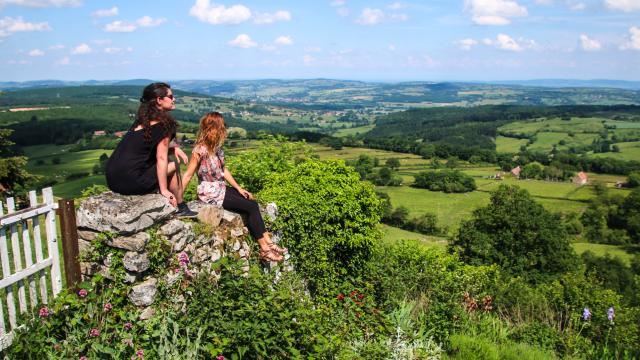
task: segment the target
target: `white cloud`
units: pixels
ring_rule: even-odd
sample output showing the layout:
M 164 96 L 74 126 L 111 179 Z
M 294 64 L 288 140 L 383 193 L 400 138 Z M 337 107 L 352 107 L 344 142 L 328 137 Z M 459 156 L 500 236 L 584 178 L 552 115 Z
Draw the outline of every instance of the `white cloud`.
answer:
M 455 42 L 461 50 L 469 50 L 474 46 L 478 44 L 478 41 L 475 40 L 471 38 L 466 38 L 468 39 L 463 39 Z
M 601 50 L 602 46 L 600 42 L 594 39 L 589 38 L 586 34 L 581 34 L 580 37 L 580 41 L 582 49 L 586 51 L 596 51 Z
M 56 62 L 56 64 L 61 65 L 69 65 L 70 63 L 70 58 L 68 57 L 63 57 L 63 58 Z
M 149 16 L 143 16 L 143 17 L 137 20 L 136 23 L 139 27 L 153 27 L 158 26 L 166 22 L 166 18 L 161 18 L 155 19 Z
M 306 54 L 303 57 L 303 63 L 306 65 L 310 65 L 316 62 L 316 58 L 310 55 Z
M 137 26 L 134 24 L 129 23 L 121 21 L 117 20 L 119 21 L 114 21 L 104 26 L 103 30 L 109 32 L 132 32 L 136 30 Z
M 346 0 L 333 0 L 330 4 L 330 6 L 335 7 L 341 7 L 345 5 L 346 4 Z
M 65 48 L 65 46 L 61 44 L 55 44 L 57 45 L 53 45 L 48 48 L 51 50 L 60 50 Z
M 45 7 L 76 7 L 82 4 L 82 0 L 0 0 L 0 8 L 9 5 L 44 8 Z
M 629 34 L 630 32 L 629 41 L 621 46 L 621 49 L 626 50 L 640 50 L 640 27 L 636 27 L 634 26 L 630 28 L 629 29 Z
M 268 13 L 261 13 L 256 15 L 255 18 L 254 23 L 259 24 L 271 24 L 280 21 L 290 21 L 292 17 L 288 11 L 280 10 L 272 14 Z
M 518 42 L 509 36 L 505 34 L 499 34 L 496 39 L 496 47 L 503 50 L 514 51 L 522 51 L 523 49 L 518 43 Z
M 114 47 L 108 47 L 104 49 L 104 52 L 108 54 L 116 54 L 122 51 L 122 48 Z
M 39 49 L 33 49 L 28 52 L 28 55 L 34 57 L 40 56 L 44 56 L 45 54 L 44 52 Z
M 406 5 L 404 3 L 400 2 L 395 2 L 387 6 L 388 8 L 393 10 L 397 10 L 401 9 L 406 8 Z
M 210 0 L 197 0 L 190 10 L 189 14 L 199 19 L 200 21 L 209 23 L 214 25 L 227 24 L 238 24 L 246 21 L 251 18 L 251 13 L 250 9 L 243 5 L 234 5 L 228 8 L 223 5 L 218 5 L 210 2 Z
M 384 18 L 384 13 L 382 10 L 378 9 L 364 8 L 360 16 L 356 21 L 358 23 L 362 25 L 374 25 L 380 23 Z
M 109 9 L 101 9 L 96 11 L 91 14 L 94 17 L 100 18 L 105 17 L 117 16 L 119 11 L 117 6 L 115 6 Z
M 292 45 L 293 43 L 293 41 L 291 37 L 289 36 L 279 36 L 275 41 L 276 44 L 281 45 Z
M 535 3 L 543 5 L 551 5 L 553 2 L 553 0 L 535 0 Z
M 257 43 L 252 40 L 251 39 L 247 34 L 240 34 L 234 39 L 228 42 L 229 45 L 235 47 L 245 48 L 249 48 L 256 47 Z
M 508 0 L 465 0 L 465 10 L 472 14 L 472 20 L 475 24 L 482 25 L 506 25 L 511 23 L 510 18 L 517 17 L 523 17 L 528 15 L 527 8 L 518 4 L 516 1 Z
M 640 11 L 640 0 L 605 0 L 604 2 L 606 7 L 612 10 L 620 10 L 626 12 Z
M 92 52 L 92 51 L 91 47 L 87 44 L 85 43 L 83 43 L 79 45 L 72 50 L 71 53 L 75 55 L 83 55 Z
M 133 23 L 117 20 L 105 25 L 103 30 L 109 32 L 131 32 L 135 31 L 139 28 L 144 27 L 153 27 L 158 26 L 166 22 L 166 18 L 159 18 L 155 19 L 149 16 L 143 16 L 137 20 Z
M 49 31 L 51 28 L 47 22 L 35 23 L 26 22 L 20 17 L 13 18 L 11 17 L 5 17 L 2 19 L 0 19 L 0 38 L 9 36 L 17 32 Z
M 395 51 L 396 49 L 396 48 L 395 44 L 389 44 L 388 46 L 388 50 L 391 51 Z
M 350 12 L 350 10 L 348 8 L 342 7 L 336 10 L 338 14 L 339 15 L 343 17 L 349 16 Z
M 581 11 L 585 9 L 586 9 L 586 4 L 582 2 L 573 2 L 573 1 L 568 4 L 570 9 L 573 11 Z

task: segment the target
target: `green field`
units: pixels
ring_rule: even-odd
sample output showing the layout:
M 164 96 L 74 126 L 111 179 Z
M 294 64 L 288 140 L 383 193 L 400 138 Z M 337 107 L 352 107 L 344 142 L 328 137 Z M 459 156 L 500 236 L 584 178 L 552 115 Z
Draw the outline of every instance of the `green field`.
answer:
M 615 144 L 620 148 L 620 152 L 612 152 L 592 154 L 589 156 L 597 157 L 601 157 L 618 159 L 623 160 L 631 160 L 640 161 L 640 140 L 635 142 L 624 142 Z
M 346 136 L 353 135 L 363 134 L 371 130 L 375 127 L 375 124 L 371 124 L 373 125 L 368 125 L 364 126 L 341 129 L 337 130 L 333 135 L 337 137 L 342 137 Z
M 614 257 L 618 257 L 628 265 L 629 265 L 633 256 L 632 252 L 637 253 L 640 252 L 640 249 L 636 247 L 635 249 L 628 249 L 632 251 L 626 251 L 624 246 L 610 245 L 605 244 L 583 243 L 573 243 L 572 245 L 574 249 L 579 255 L 587 251 L 590 251 L 599 256 L 604 256 L 607 254 Z
M 500 153 L 517 153 L 520 151 L 520 147 L 527 144 L 528 140 L 526 139 L 519 139 L 501 136 L 497 136 L 496 141 L 495 139 L 496 145 L 496 151 Z

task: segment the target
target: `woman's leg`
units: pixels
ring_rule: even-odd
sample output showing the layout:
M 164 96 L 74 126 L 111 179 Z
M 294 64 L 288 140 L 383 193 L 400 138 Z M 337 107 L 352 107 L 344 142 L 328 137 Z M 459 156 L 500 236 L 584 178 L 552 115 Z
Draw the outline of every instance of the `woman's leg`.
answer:
M 168 186 L 169 190 L 173 193 L 176 198 L 178 204 L 183 203 L 183 197 L 181 179 L 179 171 L 179 166 L 176 161 L 171 161 L 168 165 L 167 176 L 168 174 Z
M 236 212 L 246 214 L 248 222 L 247 226 L 251 235 L 258 243 L 260 247 L 260 255 L 261 259 L 269 261 L 281 261 L 285 258 L 281 254 L 273 249 L 271 243 L 269 236 L 264 225 L 264 222 L 260 213 L 258 205 L 255 201 L 246 199 L 234 188 L 227 187 L 223 204 L 223 208 Z

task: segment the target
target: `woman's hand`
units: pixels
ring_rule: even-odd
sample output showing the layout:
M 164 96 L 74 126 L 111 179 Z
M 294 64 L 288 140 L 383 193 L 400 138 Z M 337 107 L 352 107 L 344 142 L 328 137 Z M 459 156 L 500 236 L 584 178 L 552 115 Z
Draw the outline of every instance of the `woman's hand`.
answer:
M 167 189 L 163 190 L 160 191 L 160 192 L 163 196 L 167 198 L 172 206 L 177 207 L 177 201 L 175 197 L 172 192 Z
M 187 164 L 188 160 L 188 156 L 186 154 L 181 148 L 177 147 L 175 147 L 174 150 L 174 154 L 179 164 L 181 159 L 184 164 Z
M 241 188 L 239 188 L 238 191 L 242 196 L 246 198 L 246 199 L 253 200 L 253 195 L 249 192 Z

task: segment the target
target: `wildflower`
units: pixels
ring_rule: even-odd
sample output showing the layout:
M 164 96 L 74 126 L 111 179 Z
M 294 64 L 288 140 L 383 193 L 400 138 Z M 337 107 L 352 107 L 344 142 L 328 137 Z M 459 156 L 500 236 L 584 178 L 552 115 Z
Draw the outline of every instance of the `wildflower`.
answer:
M 143 349 L 140 349 L 136 351 L 135 355 L 136 355 L 138 359 L 144 359 L 144 353 Z
M 216 358 L 216 360 L 225 360 L 225 357 L 222 355 L 218 355 Z
M 609 321 L 613 322 L 613 321 L 615 317 L 614 307 L 610 307 L 607 312 L 607 317 Z
M 190 262 L 188 254 L 185 252 L 183 251 L 177 255 L 179 262 L 181 266 L 185 266 Z
M 336 298 L 338 299 L 336 300 L 343 301 L 345 297 L 345 295 L 341 293 L 339 294 L 338 294 Z
M 584 308 L 582 316 L 582 318 L 585 322 L 586 321 L 590 320 L 592 314 L 589 308 Z
M 80 289 L 78 292 L 78 296 L 82 297 L 80 298 L 84 298 L 88 295 L 88 291 L 85 289 Z
M 39 316 L 42 318 L 47 317 L 51 314 L 48 308 L 46 307 L 42 307 L 39 311 Z
M 490 311 L 493 309 L 492 304 L 493 299 L 492 298 L 490 295 L 486 295 L 483 299 L 483 310 L 486 312 Z
M 112 310 L 113 306 L 111 305 L 113 304 L 107 303 L 103 306 L 104 311 L 108 312 L 108 311 Z
M 88 359 L 86 356 L 82 356 L 78 359 L 81 360 L 88 360 Z
M 360 293 L 361 294 L 357 294 L 359 295 L 357 296 L 359 300 L 362 300 L 364 298 L 364 294 Z
M 131 322 L 126 322 L 124 325 L 125 330 L 129 331 L 130 330 L 132 329 L 133 325 Z
M 98 329 L 94 328 L 93 327 L 90 331 L 89 335 L 93 337 L 98 337 L 100 335 L 100 331 Z
M 358 294 L 357 290 L 353 290 L 350 294 L 349 296 L 353 298 Z

